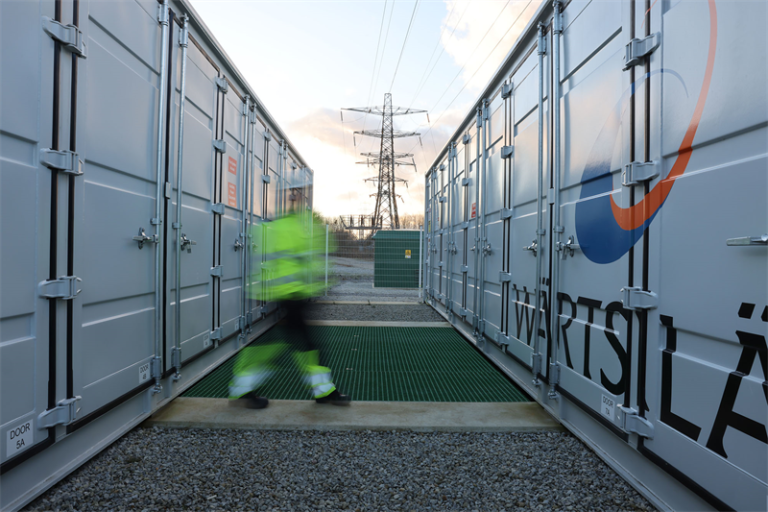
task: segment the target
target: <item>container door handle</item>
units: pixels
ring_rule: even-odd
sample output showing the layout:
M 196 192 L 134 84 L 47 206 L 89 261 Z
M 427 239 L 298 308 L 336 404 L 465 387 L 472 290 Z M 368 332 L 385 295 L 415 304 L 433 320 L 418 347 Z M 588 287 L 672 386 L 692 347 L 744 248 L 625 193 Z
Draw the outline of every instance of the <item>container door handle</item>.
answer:
M 196 245 L 196 242 L 187 238 L 186 234 L 182 233 L 180 240 L 181 240 L 180 248 L 182 250 L 186 249 L 188 253 L 191 253 L 192 248 L 191 247 L 192 245 Z
M 535 255 L 536 255 L 538 249 L 538 245 L 536 240 L 533 240 L 531 245 L 529 246 L 525 246 L 524 245 L 523 250 L 530 251 Z
M 141 250 L 143 247 L 144 243 L 158 243 L 158 237 L 156 234 L 152 236 L 148 236 L 145 232 L 143 227 L 140 227 L 138 231 L 138 235 L 132 238 L 133 240 L 138 242 L 138 248 Z
M 768 246 L 768 234 L 764 234 L 764 235 L 756 237 L 743 237 L 727 239 L 726 243 L 728 247 L 729 246 Z

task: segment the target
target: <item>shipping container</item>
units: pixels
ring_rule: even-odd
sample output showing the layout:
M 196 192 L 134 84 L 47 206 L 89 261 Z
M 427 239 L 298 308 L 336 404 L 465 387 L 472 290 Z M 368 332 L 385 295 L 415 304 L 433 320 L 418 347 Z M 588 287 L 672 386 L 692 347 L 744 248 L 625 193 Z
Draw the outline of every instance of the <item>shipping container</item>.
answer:
M 187 1 L 55 1 L 0 1 L 0 70 L 3 77 L 0 103 L 0 217 L 2 225 L 0 319 L 0 510 L 18 509 L 163 406 L 276 322 L 275 305 L 255 300 L 254 288 L 262 285 L 261 265 L 267 230 L 252 229 L 294 205 L 312 214 L 312 171 Z M 288 194 L 289 184 L 301 192 Z
M 768 186 L 767 3 L 724 1 L 574 1 L 542 4 L 463 122 L 438 155 L 426 177 L 425 295 L 429 302 L 544 407 L 662 510 L 764 510 L 768 509 Z

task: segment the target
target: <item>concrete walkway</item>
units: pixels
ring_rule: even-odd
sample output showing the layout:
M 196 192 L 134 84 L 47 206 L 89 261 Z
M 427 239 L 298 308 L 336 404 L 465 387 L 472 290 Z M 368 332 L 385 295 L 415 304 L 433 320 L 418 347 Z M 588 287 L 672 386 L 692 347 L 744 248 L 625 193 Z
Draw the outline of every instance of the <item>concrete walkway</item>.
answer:
M 564 431 L 563 427 L 536 403 L 462 403 L 440 402 L 354 402 L 348 407 L 317 404 L 313 401 L 271 400 L 268 408 L 261 410 L 251 410 L 242 406 L 242 402 L 213 398 L 190 398 L 180 397 L 146 421 L 143 425 L 177 428 L 240 429 L 263 430 L 330 430 L 345 431 L 349 430 L 443 432 L 499 432 Z

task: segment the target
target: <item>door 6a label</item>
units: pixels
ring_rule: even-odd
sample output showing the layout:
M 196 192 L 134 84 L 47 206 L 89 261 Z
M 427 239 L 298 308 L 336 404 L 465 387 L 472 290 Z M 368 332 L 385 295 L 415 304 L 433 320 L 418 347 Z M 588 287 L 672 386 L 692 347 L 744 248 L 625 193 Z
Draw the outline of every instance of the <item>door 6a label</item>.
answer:
M 615 403 L 614 399 L 609 397 L 605 395 L 602 395 L 602 398 L 600 412 L 609 419 L 613 420 L 614 415 L 615 411 Z
M 33 442 L 33 436 L 32 421 L 28 421 L 11 429 L 7 433 L 7 446 L 6 457 L 9 458 L 17 453 L 22 451 L 31 446 Z

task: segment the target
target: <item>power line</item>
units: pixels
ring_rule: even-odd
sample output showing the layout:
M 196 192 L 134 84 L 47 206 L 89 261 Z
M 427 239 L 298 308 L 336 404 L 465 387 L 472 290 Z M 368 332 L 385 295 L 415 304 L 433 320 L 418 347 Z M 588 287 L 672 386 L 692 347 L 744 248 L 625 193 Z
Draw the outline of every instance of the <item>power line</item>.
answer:
M 429 67 L 432 62 L 432 57 L 434 56 L 435 52 L 440 45 L 442 38 L 439 37 L 431 56 L 419 81 L 417 87 L 417 91 L 409 107 L 413 105 L 420 94 L 422 90 L 445 51 L 445 46 L 443 46 L 440 53 L 431 69 Z M 448 41 L 452 39 L 456 30 L 460 24 L 470 5 L 468 1 L 467 4 L 459 19 L 454 26 L 453 30 L 449 36 Z M 452 10 L 447 19 L 449 19 L 459 1 L 456 1 Z M 429 72 L 427 75 L 427 69 Z
M 510 4 L 511 0 L 507 0 L 507 1 L 499 12 L 496 17 L 470 55 L 462 66 L 459 71 L 456 75 L 448 85 L 436 103 L 430 111 L 434 111 L 435 108 L 439 103 L 455 81 L 461 74 L 467 65 L 471 60 L 477 50 L 500 18 L 501 14 L 506 8 Z
M 530 5 L 533 0 L 530 0 L 521 11 L 517 18 L 512 23 L 507 30 L 491 50 L 472 75 L 465 83 L 465 85 L 461 88 L 457 94 L 445 108 L 435 122 L 429 128 L 427 132 L 431 133 L 434 126 L 436 126 L 439 121 L 459 96 L 470 83 L 474 77 L 479 71 L 504 39 Z M 453 82 L 451 82 L 444 92 L 441 98 L 445 93 Z M 416 148 L 415 144 L 409 152 Z M 489 29 L 492 28 L 493 24 Z
M 383 30 L 383 26 L 386 13 L 387 4 L 388 0 L 385 0 L 384 5 L 384 9 L 382 15 L 380 26 L 380 30 L 377 42 L 377 45 L 375 54 L 374 63 L 369 90 L 368 103 L 370 103 L 376 70 L 381 39 L 381 37 Z
M 393 76 L 389 89 L 390 93 L 392 91 L 402 57 L 407 44 L 408 39 L 414 18 L 419 4 L 419 0 L 416 0 L 409 24 L 402 47 Z

